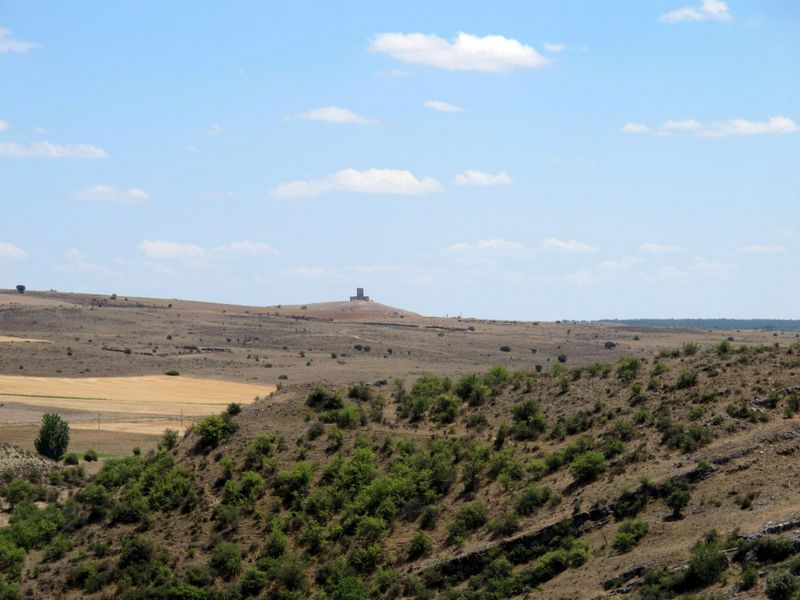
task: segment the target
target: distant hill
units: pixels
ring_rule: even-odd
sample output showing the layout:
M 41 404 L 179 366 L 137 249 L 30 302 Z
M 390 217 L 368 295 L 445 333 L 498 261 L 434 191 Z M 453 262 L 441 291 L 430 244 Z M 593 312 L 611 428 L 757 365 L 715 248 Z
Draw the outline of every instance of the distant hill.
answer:
M 780 319 L 621 319 L 600 320 L 600 322 L 642 327 L 658 327 L 696 329 L 752 330 L 785 331 L 800 331 L 800 320 Z
M 376 317 L 383 318 L 400 318 L 414 316 L 419 316 L 418 314 L 372 301 L 335 301 L 316 303 L 312 303 L 305 305 L 279 305 L 270 309 L 276 308 L 276 312 L 285 315 L 295 315 L 319 318 L 341 319 L 372 318 Z

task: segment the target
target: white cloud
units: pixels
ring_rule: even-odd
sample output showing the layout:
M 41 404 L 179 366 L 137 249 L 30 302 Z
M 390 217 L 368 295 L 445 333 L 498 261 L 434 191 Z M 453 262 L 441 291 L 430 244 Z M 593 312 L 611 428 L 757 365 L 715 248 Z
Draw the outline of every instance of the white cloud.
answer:
M 138 245 L 138 249 L 142 251 L 148 258 L 161 259 L 159 258 L 176 259 L 198 258 L 206 255 L 206 249 L 200 246 L 193 244 L 184 244 L 172 242 L 144 240 Z
M 691 6 L 683 7 L 661 15 L 659 19 L 663 22 L 670 23 L 677 23 L 687 21 L 704 21 L 708 20 L 725 21 L 731 20 L 732 16 L 726 3 L 721 0 L 702 0 L 701 4 L 695 7 Z
M 105 150 L 99 147 L 85 144 L 69 145 L 59 145 L 44 141 L 35 141 L 26 146 L 15 142 L 0 143 L 0 156 L 5 156 L 19 158 L 64 158 L 87 159 L 101 159 L 109 156 Z
M 625 133 L 630 133 L 634 134 L 645 133 L 649 131 L 649 127 L 643 124 L 629 122 L 622 127 L 622 131 Z
M 564 51 L 567 49 L 567 45 L 562 43 L 544 43 L 544 47 L 545 51 L 552 53 L 559 53 Z
M 21 41 L 13 38 L 11 35 L 11 30 L 4 28 L 0 28 L 0 54 L 7 53 L 26 53 L 31 49 L 42 46 L 37 43 Z
M 68 262 L 64 264 L 56 266 L 56 270 L 67 273 L 91 273 L 104 272 L 108 270 L 105 266 L 89 261 L 84 253 L 76 248 L 70 248 L 62 255 Z
M 645 262 L 641 258 L 633 256 L 629 256 L 614 260 L 604 260 L 600 262 L 599 267 L 601 270 L 610 271 L 619 271 L 628 270 L 639 264 Z
M 203 198 L 215 200 L 219 200 L 233 197 L 235 192 L 228 190 L 217 191 L 211 190 L 204 190 L 201 194 Z
M 702 128 L 702 124 L 696 120 L 690 119 L 685 120 L 666 120 L 662 126 L 662 130 L 673 131 L 694 131 Z
M 716 137 L 732 135 L 782 134 L 796 133 L 800 128 L 792 119 L 782 116 L 774 116 L 766 121 L 752 121 L 740 118 L 714 124 L 708 129 L 700 133 L 701 136 L 708 137 Z
M 270 192 L 272 197 L 285 199 L 318 196 L 330 192 L 345 192 L 369 194 L 385 194 L 416 195 L 437 192 L 441 191 L 441 184 L 435 179 L 427 177 L 422 179 L 417 179 L 410 171 L 389 169 L 369 169 L 361 171 L 349 168 L 335 172 L 320 180 L 298 180 L 280 184 Z
M 777 245 L 752 244 L 743 247 L 738 250 L 738 254 L 753 254 L 757 255 L 774 254 L 783 252 L 787 249 L 783 246 Z
M 313 109 L 307 112 L 296 115 L 294 118 L 300 120 L 310 120 L 338 124 L 373 124 L 378 123 L 378 121 L 358 114 L 346 109 L 335 106 L 326 106 Z
M 737 135 L 779 134 L 789 134 L 800 131 L 800 127 L 790 118 L 778 115 L 772 117 L 765 121 L 753 121 L 743 118 L 739 118 L 726 121 L 704 124 L 694 119 L 670 120 L 665 121 L 661 127 L 653 129 L 644 124 L 634 123 L 628 123 L 621 130 L 626 133 L 645 133 L 652 132 L 659 136 L 669 136 L 675 133 L 691 133 L 698 137 L 719 137 Z
M 500 172 L 496 174 L 492 174 L 474 170 L 468 170 L 455 176 L 454 181 L 456 185 L 463 186 L 475 186 L 484 187 L 506 185 L 510 185 L 512 181 L 511 177 L 506 172 Z
M 25 259 L 27 256 L 26 252 L 22 249 L 10 243 L 0 242 L 0 259 L 4 259 L 19 260 Z
M 94 185 L 77 191 L 73 194 L 74 198 L 80 201 L 122 204 L 129 203 L 139 203 L 148 201 L 151 197 L 148 193 L 138 188 L 132 188 L 125 190 L 111 186 L 102 184 Z
M 651 254 L 670 254 L 686 252 L 686 248 L 679 245 L 672 245 L 653 243 L 645 243 L 638 247 L 639 252 Z
M 452 42 L 433 34 L 413 33 L 381 33 L 375 36 L 369 45 L 371 51 L 387 54 L 401 61 L 431 66 L 449 70 L 465 70 L 491 72 L 507 72 L 516 68 L 537 68 L 547 64 L 548 60 L 531 47 L 516 40 L 499 35 L 488 35 L 483 37 L 460 32 Z
M 476 244 L 462 243 L 457 243 L 449 246 L 441 250 L 439 254 L 457 256 L 483 254 L 517 255 L 522 254 L 526 251 L 526 247 L 522 244 L 501 239 L 490 239 L 488 240 L 479 240 Z
M 9 122 L 4 120 L 0 120 L 0 132 L 6 131 L 10 128 L 10 124 Z
M 214 137 L 218 136 L 224 132 L 224 128 L 223 128 L 218 124 L 213 124 L 208 131 L 208 134 L 213 137 Z
M 255 256 L 274 255 L 278 253 L 275 248 L 265 243 L 259 242 L 239 241 L 213 248 L 212 251 L 228 255 L 240 255 Z
M 163 241 L 144 240 L 136 247 L 150 259 L 175 259 L 179 260 L 206 259 L 219 259 L 240 256 L 259 256 L 274 255 L 279 252 L 273 247 L 263 242 L 238 241 L 216 246 L 206 247 L 195 244 Z
M 574 240 L 562 240 L 554 238 L 546 238 L 541 245 L 543 249 L 550 249 L 562 252 L 580 254 L 587 254 L 599 252 L 599 248 Z
M 436 100 L 428 100 L 430 101 L 425 101 L 423 105 L 427 108 L 442 112 L 460 112 L 464 110 L 462 107 L 445 102 Z

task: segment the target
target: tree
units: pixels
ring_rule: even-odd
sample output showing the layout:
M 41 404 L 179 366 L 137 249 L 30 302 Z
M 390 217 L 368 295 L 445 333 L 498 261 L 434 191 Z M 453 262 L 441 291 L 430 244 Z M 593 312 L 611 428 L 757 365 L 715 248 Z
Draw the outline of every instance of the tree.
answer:
M 35 447 L 38 453 L 54 460 L 60 460 L 64 455 L 68 447 L 70 439 L 69 426 L 59 415 L 52 413 L 47 413 L 42 416 L 42 424 L 35 442 Z
M 17 284 L 16 287 L 17 292 L 21 294 L 24 294 L 26 290 L 26 286 L 21 284 Z

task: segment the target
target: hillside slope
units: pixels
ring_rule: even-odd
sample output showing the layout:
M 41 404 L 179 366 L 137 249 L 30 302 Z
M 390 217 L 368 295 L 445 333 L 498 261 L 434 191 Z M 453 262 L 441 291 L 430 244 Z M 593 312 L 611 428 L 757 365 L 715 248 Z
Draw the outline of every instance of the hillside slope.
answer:
M 80 472 L 49 476 L 47 485 L 28 484 L 8 474 L 2 493 L 14 507 L 10 527 L 0 531 L 0 567 L 4 578 L 35 598 L 400 598 L 596 598 L 627 593 L 649 598 L 667 598 L 689 593 L 761 597 L 780 580 L 800 590 L 798 550 L 791 534 L 800 530 L 796 458 L 800 440 L 800 347 L 754 346 L 735 349 L 725 341 L 714 348 L 697 349 L 692 343 L 648 360 L 628 359 L 569 370 L 560 365 L 542 374 L 496 368 L 455 381 L 433 375 L 413 381 L 341 387 L 303 385 L 282 389 L 266 400 L 202 421 L 180 442 L 166 438 L 161 452 L 107 462 L 94 480 L 79 482 Z M 49 507 L 37 509 L 29 500 L 51 498 Z

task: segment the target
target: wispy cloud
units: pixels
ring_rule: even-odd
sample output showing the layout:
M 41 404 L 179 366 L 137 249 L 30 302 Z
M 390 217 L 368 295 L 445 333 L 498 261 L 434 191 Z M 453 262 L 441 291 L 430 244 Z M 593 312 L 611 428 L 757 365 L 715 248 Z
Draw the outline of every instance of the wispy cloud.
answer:
M 561 53 L 567 49 L 567 45 L 563 43 L 543 43 L 544 50 L 550 53 Z
M 89 260 L 85 253 L 76 248 L 70 248 L 62 255 L 66 262 L 55 267 L 58 271 L 66 273 L 90 273 L 107 272 L 108 268 L 93 261 Z
M 27 258 L 27 253 L 23 249 L 8 242 L 0 242 L 0 260 L 4 259 L 15 260 L 21 260 Z
M 486 240 L 480 240 L 476 243 L 459 243 L 453 244 L 441 250 L 440 254 L 452 256 L 496 255 L 520 255 L 526 252 L 527 248 L 522 244 L 502 239 L 490 239 Z
M 668 23 L 676 23 L 688 21 L 693 21 L 697 22 L 710 20 L 719 21 L 728 21 L 732 19 L 727 3 L 721 0 L 702 0 L 701 4 L 697 6 L 687 6 L 671 11 L 660 16 L 659 20 Z
M 415 195 L 439 192 L 442 188 L 441 184 L 435 179 L 428 177 L 418 179 L 408 170 L 382 169 L 375 168 L 360 171 L 350 168 L 335 172 L 322 179 L 314 180 L 296 180 L 280 184 L 270 192 L 271 197 L 285 199 L 309 197 L 315 197 L 331 192 L 346 192 L 364 194 L 382 194 Z
M 639 134 L 652 133 L 662 136 L 671 135 L 675 133 L 688 133 L 698 137 L 718 137 L 744 135 L 772 134 L 777 135 L 794 133 L 800 131 L 800 127 L 790 118 L 783 116 L 774 116 L 764 121 L 758 121 L 740 118 L 705 124 L 694 119 L 666 120 L 661 126 L 653 127 L 639 123 L 628 123 L 620 129 L 625 133 Z
M 674 245 L 654 243 L 646 243 L 639 246 L 639 252 L 649 254 L 669 254 L 682 253 L 686 252 L 686 247 L 679 245 Z
M 623 133 L 635 134 L 646 133 L 650 131 L 649 127 L 643 124 L 631 122 L 624 125 L 621 129 Z
M 460 32 L 452 42 L 436 35 L 419 33 L 382 33 L 375 35 L 368 48 L 372 51 L 386 54 L 405 62 L 425 65 L 450 70 L 457 70 L 495 72 L 507 72 L 517 68 L 537 68 L 547 64 L 548 60 L 530 46 L 501 35 L 488 35 L 483 37 Z
M 509 185 L 513 182 L 511 178 L 506 172 L 500 172 L 496 174 L 492 174 L 475 170 L 468 170 L 455 176 L 454 183 L 460 186 L 469 186 L 484 187 Z
M 7 53 L 17 53 L 22 54 L 26 53 L 30 50 L 36 48 L 41 47 L 41 44 L 18 40 L 13 37 L 11 30 L 4 28 L 0 28 L 0 54 Z
M 589 254 L 599 252 L 599 248 L 572 239 L 568 240 L 563 240 L 555 238 L 547 238 L 541 244 L 542 248 L 566 253 L 581 254 Z
M 323 106 L 294 116 L 293 120 L 307 120 L 318 121 L 336 124 L 375 124 L 380 121 L 358 114 L 347 109 L 335 106 Z
M 191 243 L 181 243 L 158 240 L 144 240 L 137 247 L 149 259 L 175 259 L 179 260 L 209 258 L 219 258 L 241 256 L 261 256 L 278 254 L 277 250 L 272 246 L 261 242 L 239 241 L 217 246 L 207 247 Z
M 430 101 L 425 101 L 423 105 L 427 108 L 438 111 L 443 112 L 460 112 L 464 110 L 463 107 L 451 104 L 443 101 L 435 100 L 428 100 Z
M 748 245 L 741 248 L 737 251 L 738 254 L 761 255 L 776 254 L 784 252 L 786 248 L 780 245 L 758 244 L 751 244 L 753 245 Z
M 0 120 L 0 132 L 6 131 L 10 128 L 10 124 L 9 122 L 4 120 Z
M 207 134 L 213 137 L 219 136 L 221 134 L 225 131 L 223 127 L 218 124 L 213 124 L 209 129 Z
M 74 192 L 73 196 L 77 201 L 120 204 L 133 203 L 141 203 L 150 200 L 151 196 L 146 192 L 138 188 L 130 188 L 126 190 L 103 184 L 93 186 L 81 189 Z
M 83 159 L 101 159 L 106 158 L 110 155 L 102 148 L 88 144 L 66 145 L 59 145 L 44 141 L 37 141 L 24 145 L 14 142 L 8 142 L 0 143 L 0 156 L 19 158 L 44 158 L 53 159 L 60 158 Z

